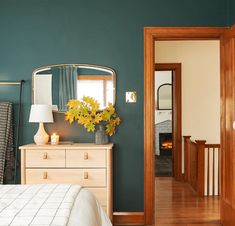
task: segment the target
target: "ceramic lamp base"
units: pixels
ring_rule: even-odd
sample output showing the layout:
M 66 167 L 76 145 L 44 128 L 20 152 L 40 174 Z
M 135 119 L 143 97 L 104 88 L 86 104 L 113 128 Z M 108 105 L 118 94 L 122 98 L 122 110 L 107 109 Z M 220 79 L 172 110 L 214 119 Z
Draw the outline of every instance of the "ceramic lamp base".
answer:
M 49 140 L 49 136 L 46 132 L 44 128 L 44 127 L 43 123 L 39 123 L 39 128 L 37 132 L 34 137 L 34 142 L 38 145 L 43 145 L 47 144 Z

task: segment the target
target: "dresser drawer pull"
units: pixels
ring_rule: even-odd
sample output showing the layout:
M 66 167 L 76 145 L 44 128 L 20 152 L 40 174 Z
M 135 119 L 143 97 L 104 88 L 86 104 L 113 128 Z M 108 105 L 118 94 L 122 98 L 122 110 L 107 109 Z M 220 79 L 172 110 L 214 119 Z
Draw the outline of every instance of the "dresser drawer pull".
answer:
M 88 179 L 88 172 L 84 172 L 84 179 Z
M 44 172 L 43 175 L 43 179 L 47 179 L 48 174 L 46 173 L 48 172 Z
M 84 154 L 84 160 L 87 160 L 88 158 L 88 153 L 86 151 Z
M 46 151 L 43 155 L 43 159 L 47 159 L 48 156 Z

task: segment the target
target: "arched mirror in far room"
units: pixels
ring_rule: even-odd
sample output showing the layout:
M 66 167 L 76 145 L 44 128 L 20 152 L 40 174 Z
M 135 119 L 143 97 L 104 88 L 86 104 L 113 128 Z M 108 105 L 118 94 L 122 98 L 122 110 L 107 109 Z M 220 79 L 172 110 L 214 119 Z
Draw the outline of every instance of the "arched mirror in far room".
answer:
M 157 90 L 157 110 L 172 110 L 172 84 L 170 83 L 163 83 L 165 84 L 160 85 Z
M 111 68 L 98 65 L 86 64 L 60 64 L 54 65 L 45 66 L 37 68 L 33 71 L 32 78 L 32 104 L 45 104 L 52 105 L 54 111 L 63 112 L 67 111 L 67 102 L 71 99 L 80 99 L 84 96 L 88 96 L 92 97 L 97 100 L 100 104 L 100 109 L 103 109 L 108 106 L 108 102 L 109 103 L 115 104 L 116 92 L 116 75 L 115 71 Z

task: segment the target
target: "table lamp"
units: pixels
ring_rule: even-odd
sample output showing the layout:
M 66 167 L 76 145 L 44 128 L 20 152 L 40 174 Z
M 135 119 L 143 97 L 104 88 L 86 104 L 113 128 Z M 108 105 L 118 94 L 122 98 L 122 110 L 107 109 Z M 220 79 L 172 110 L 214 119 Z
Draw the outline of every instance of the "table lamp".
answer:
M 49 135 L 45 131 L 43 123 L 48 123 L 53 122 L 52 107 L 53 106 L 47 105 L 36 104 L 31 106 L 29 121 L 30 122 L 38 122 L 39 124 L 39 128 L 37 132 L 34 136 L 34 142 L 38 145 L 42 145 L 47 144 L 49 139 Z

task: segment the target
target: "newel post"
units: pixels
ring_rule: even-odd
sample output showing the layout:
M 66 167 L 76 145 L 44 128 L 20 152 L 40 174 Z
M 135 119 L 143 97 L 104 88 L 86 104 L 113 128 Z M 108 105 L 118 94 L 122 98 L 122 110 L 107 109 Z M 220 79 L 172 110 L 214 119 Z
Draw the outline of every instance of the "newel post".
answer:
M 205 177 L 205 146 L 206 140 L 195 140 L 195 141 L 197 145 L 198 157 L 197 162 L 198 182 L 197 191 L 199 196 L 204 196 Z
M 184 138 L 184 180 L 187 182 L 189 182 L 190 174 L 190 140 L 191 136 L 183 136 Z

